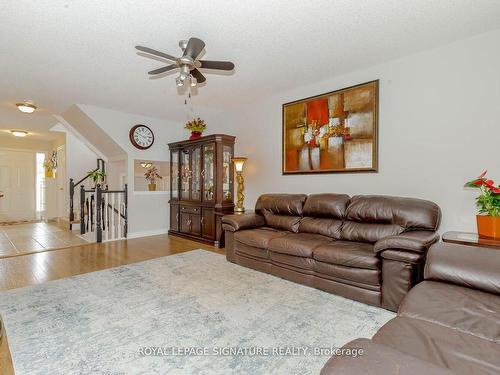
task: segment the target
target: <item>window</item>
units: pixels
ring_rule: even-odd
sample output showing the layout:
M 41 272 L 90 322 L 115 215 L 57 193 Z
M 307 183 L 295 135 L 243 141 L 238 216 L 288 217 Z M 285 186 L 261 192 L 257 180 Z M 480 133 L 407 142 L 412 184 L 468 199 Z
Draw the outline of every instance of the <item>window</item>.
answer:
M 43 164 L 46 157 L 46 153 L 36 153 L 36 212 L 37 218 L 41 218 L 41 214 L 45 211 L 45 172 Z

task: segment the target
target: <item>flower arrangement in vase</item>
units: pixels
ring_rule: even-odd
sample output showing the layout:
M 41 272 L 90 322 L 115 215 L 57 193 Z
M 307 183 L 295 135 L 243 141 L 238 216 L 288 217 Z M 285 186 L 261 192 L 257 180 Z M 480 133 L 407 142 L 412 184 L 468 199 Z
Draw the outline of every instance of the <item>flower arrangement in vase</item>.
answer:
M 201 137 L 202 133 L 206 130 L 207 126 L 204 120 L 197 118 L 190 121 L 185 124 L 185 129 L 187 129 L 192 132 L 191 133 L 190 140 L 197 139 Z
M 476 216 L 478 229 L 478 234 L 483 237 L 500 238 L 500 186 L 495 186 L 494 181 L 486 178 L 487 171 L 485 171 L 475 179 L 466 183 L 465 187 L 479 188 L 481 193 L 476 199 L 476 204 L 478 208 L 479 214 Z
M 158 170 L 156 166 L 153 166 L 147 170 L 144 174 L 145 177 L 148 182 L 148 190 L 151 191 L 156 191 L 156 180 L 161 179 L 163 178 L 160 174 L 159 176 Z
M 44 160 L 43 165 L 45 173 L 45 178 L 53 178 L 54 176 L 54 168 L 52 163 L 50 159 L 45 159 L 45 162 Z

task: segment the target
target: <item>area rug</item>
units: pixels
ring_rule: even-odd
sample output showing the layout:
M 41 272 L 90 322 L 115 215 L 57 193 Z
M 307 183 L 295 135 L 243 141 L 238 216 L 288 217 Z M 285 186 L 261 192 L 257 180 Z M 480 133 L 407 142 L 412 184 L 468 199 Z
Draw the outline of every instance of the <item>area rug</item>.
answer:
M 331 354 L 331 350 L 357 337 L 371 337 L 378 328 L 394 317 L 393 313 L 252 270 L 227 262 L 224 256 L 202 250 L 188 252 L 0 293 L 0 313 L 3 317 L 16 374 L 233 374 L 317 374 Z

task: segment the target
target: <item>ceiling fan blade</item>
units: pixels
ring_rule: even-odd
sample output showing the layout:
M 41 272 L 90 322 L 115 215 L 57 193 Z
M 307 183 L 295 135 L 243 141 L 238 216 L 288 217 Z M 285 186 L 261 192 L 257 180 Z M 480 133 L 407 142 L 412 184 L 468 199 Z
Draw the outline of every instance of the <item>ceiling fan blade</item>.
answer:
M 205 43 L 201 40 L 193 37 L 189 39 L 189 40 L 185 50 L 184 51 L 184 56 L 190 56 L 194 61 L 198 57 L 204 48 L 205 47 Z
M 191 75 L 195 77 L 198 83 L 202 83 L 206 81 L 206 79 L 205 77 L 199 70 L 195 69 L 191 71 Z
M 138 50 L 142 52 L 148 53 L 153 55 L 162 57 L 172 61 L 176 61 L 178 59 L 177 58 L 168 54 L 146 47 L 140 46 L 139 46 L 134 47 Z
M 148 72 L 148 74 L 153 75 L 163 73 L 174 69 L 178 67 L 177 66 L 176 64 L 172 64 L 158 69 L 153 70 Z
M 198 60 L 201 64 L 200 68 L 211 69 L 221 70 L 225 70 L 229 71 L 234 69 L 235 65 L 231 62 L 223 61 L 216 61 Z

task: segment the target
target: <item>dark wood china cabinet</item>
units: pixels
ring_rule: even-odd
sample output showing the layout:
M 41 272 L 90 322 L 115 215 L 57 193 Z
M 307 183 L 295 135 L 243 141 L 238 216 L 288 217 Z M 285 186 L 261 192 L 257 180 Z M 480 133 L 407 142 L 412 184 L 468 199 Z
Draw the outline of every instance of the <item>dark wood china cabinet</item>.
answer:
M 182 141 L 169 144 L 170 154 L 170 227 L 169 234 L 177 235 L 218 246 L 220 242 L 221 224 L 221 213 L 232 213 L 234 209 L 234 174 L 231 160 L 234 155 L 234 136 L 215 134 L 202 137 L 198 139 Z

